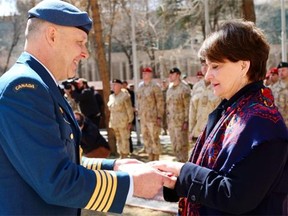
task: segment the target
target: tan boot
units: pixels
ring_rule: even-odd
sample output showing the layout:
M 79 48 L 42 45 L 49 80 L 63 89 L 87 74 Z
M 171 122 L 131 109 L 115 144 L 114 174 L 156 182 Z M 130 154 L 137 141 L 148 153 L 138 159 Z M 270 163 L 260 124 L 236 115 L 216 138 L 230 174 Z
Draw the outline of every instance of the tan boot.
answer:
M 159 154 L 153 154 L 153 159 L 154 161 L 159 160 Z

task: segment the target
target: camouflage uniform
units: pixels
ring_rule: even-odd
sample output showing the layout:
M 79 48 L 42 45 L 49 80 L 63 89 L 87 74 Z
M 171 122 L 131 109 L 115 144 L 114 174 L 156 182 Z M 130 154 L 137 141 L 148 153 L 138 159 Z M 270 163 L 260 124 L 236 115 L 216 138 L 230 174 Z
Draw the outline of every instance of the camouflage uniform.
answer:
M 167 90 L 168 88 L 164 89 L 162 89 L 163 98 L 164 102 L 164 113 L 162 117 L 162 127 L 163 131 L 162 135 L 167 135 L 167 131 L 168 127 L 167 122 L 166 105 L 165 100 L 166 102 L 166 96 Z
M 138 113 L 140 120 L 141 131 L 145 149 L 146 153 L 150 154 L 158 155 L 158 158 L 161 152 L 160 139 L 161 125 L 157 125 L 157 119 L 162 119 L 164 111 L 164 104 L 163 95 L 160 86 L 151 80 L 147 85 L 143 82 L 140 83 L 137 91 Z
M 109 127 L 113 129 L 115 133 L 117 144 L 118 153 L 121 155 L 128 155 L 130 151 L 129 146 L 129 144 L 130 130 L 128 126 L 133 120 L 133 108 L 131 102 L 130 96 L 129 94 L 122 91 L 118 94 L 117 95 L 113 94 L 112 93 L 109 97 L 109 101 L 108 101 L 107 105 L 110 111 L 110 114 Z
M 204 80 L 199 80 L 194 86 L 191 94 L 191 98 L 189 108 L 189 135 L 192 139 L 192 149 L 194 145 L 196 140 L 199 136 L 207 123 L 208 117 L 208 116 L 219 104 L 221 100 L 220 98 L 214 95 L 212 87 L 210 84 L 207 87 Z
M 187 128 L 188 125 L 189 110 L 190 92 L 190 87 L 182 82 L 181 82 L 175 86 L 172 84 L 168 87 L 166 98 L 166 106 L 168 129 L 173 149 L 175 155 L 178 161 L 182 162 L 186 162 L 188 158 L 188 130 L 183 128 L 185 123 Z
M 272 88 L 272 92 L 275 100 L 275 103 L 283 117 L 287 127 L 288 127 L 288 82 L 282 80 L 276 83 L 278 84 L 276 85 Z
M 269 85 L 268 87 L 273 91 L 271 92 L 275 92 L 278 91 L 279 86 L 278 88 L 279 84 L 280 81 L 278 81 L 274 83 Z

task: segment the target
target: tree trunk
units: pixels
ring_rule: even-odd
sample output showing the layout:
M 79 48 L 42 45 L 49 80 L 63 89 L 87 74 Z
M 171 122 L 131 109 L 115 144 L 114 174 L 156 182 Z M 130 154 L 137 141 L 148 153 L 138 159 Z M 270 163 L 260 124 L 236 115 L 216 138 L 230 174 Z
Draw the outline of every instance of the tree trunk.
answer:
M 108 109 L 107 104 L 109 98 L 110 92 L 110 79 L 107 62 L 106 59 L 104 43 L 103 36 L 102 27 L 98 2 L 98 0 L 91 0 L 91 5 L 93 21 L 93 25 L 95 34 L 95 40 L 97 47 L 97 49 L 95 49 L 96 54 L 98 58 L 98 67 L 103 86 L 103 95 L 105 110 L 104 108 L 105 116 L 105 122 L 108 134 L 108 138 L 109 144 L 111 148 L 111 152 L 115 154 L 117 152 L 116 147 L 115 137 L 113 131 L 114 130 L 107 128 L 109 127 L 108 125 L 110 113 Z
M 242 0 L 242 6 L 243 14 L 243 18 L 248 21 L 251 21 L 255 23 L 256 22 L 256 18 L 254 6 L 254 1 L 252 0 Z

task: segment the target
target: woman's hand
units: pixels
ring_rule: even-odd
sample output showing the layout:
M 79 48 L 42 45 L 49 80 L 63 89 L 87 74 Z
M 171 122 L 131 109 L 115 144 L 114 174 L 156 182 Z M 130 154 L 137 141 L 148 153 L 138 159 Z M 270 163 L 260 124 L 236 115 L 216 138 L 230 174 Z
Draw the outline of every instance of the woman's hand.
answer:
M 184 164 L 185 163 L 177 162 L 159 161 L 154 161 L 147 163 L 147 164 L 160 171 L 167 172 L 165 173 L 170 173 L 174 176 L 178 177 L 181 169 Z

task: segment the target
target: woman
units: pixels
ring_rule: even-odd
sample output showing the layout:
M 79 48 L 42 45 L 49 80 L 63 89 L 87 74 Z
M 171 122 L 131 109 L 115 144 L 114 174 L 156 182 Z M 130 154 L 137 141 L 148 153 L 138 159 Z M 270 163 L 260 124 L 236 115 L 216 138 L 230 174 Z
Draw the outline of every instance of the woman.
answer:
M 129 145 L 130 131 L 132 123 L 134 117 L 134 113 L 129 93 L 126 90 L 122 91 L 122 81 L 118 79 L 114 79 L 112 82 L 112 89 L 114 93 L 109 96 L 109 100 L 107 104 L 110 111 L 109 127 L 113 129 L 115 134 L 117 147 L 119 153 L 121 158 L 127 158 L 129 154 L 130 150 Z
M 164 197 L 169 200 L 179 201 L 179 215 L 229 215 L 233 214 L 256 215 L 288 215 L 288 132 L 282 117 L 275 106 L 271 90 L 263 85 L 266 72 L 266 64 L 269 52 L 269 46 L 262 32 L 253 23 L 244 21 L 233 21 L 225 22 L 216 32 L 205 40 L 199 52 L 199 57 L 205 59 L 209 69 L 205 77 L 213 86 L 215 95 L 223 99 L 219 106 L 209 115 L 208 122 L 205 129 L 198 139 L 188 163 L 170 162 L 153 162 L 152 166 L 160 170 L 171 172 L 178 177 L 176 183 L 168 186 L 174 190 L 164 188 Z

